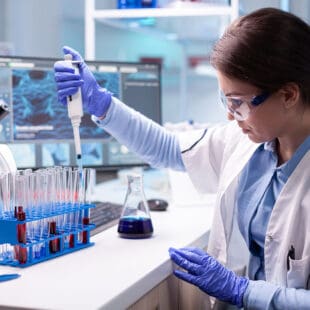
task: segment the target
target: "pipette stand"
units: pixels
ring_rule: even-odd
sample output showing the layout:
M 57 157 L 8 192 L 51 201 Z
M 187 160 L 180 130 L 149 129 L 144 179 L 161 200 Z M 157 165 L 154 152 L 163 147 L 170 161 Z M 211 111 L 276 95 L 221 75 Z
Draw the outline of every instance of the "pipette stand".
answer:
M 89 223 L 89 219 L 90 209 L 96 206 L 93 204 L 60 205 L 53 207 L 53 211 L 37 213 L 38 214 L 26 214 L 23 221 L 18 220 L 13 214 L 6 214 L 0 220 L 0 244 L 11 244 L 14 248 L 14 254 L 10 257 L 6 259 L 2 257 L 0 265 L 4 265 L 23 268 L 51 259 L 80 250 L 95 244 L 90 241 L 90 231 L 95 228 L 94 224 Z M 79 221 L 75 227 L 71 225 L 67 227 L 57 228 L 55 233 L 51 234 L 47 232 L 40 237 L 35 237 L 31 240 L 27 239 L 25 243 L 18 241 L 18 233 L 19 225 L 24 225 L 25 229 L 30 229 L 33 224 L 37 221 L 45 222 L 54 220 L 53 218 L 64 216 L 73 216 L 76 214 L 84 214 L 84 220 Z M 23 256 L 23 260 L 18 257 L 21 252 Z M 51 245 L 56 244 L 56 251 Z M 66 241 L 70 238 L 70 242 Z

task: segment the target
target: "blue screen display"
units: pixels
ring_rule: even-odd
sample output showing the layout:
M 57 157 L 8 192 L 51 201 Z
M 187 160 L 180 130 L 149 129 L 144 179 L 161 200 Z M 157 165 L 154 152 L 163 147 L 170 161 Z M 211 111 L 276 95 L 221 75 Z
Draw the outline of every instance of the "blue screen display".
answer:
M 0 122 L 0 142 L 9 144 L 18 167 L 42 167 L 58 165 L 76 165 L 73 141 L 73 131 L 66 107 L 58 102 L 53 66 L 57 59 L 22 57 L 0 57 L 0 100 L 4 101 L 9 106 L 11 113 Z M 156 64 L 93 61 L 87 63 L 92 71 L 99 85 L 109 90 L 113 95 L 132 107 L 161 124 L 161 99 L 160 66 Z M 120 145 L 102 129 L 98 127 L 91 119 L 91 115 L 84 110 L 84 114 L 80 127 L 83 163 L 86 166 L 91 166 L 105 169 L 106 168 L 134 165 L 143 163 L 138 157 Z

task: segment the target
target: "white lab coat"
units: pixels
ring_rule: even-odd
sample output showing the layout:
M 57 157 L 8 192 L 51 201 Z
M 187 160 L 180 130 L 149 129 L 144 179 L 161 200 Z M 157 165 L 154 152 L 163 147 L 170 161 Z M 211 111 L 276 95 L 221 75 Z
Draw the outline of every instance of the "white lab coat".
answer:
M 236 198 L 236 193 L 238 185 L 238 180 L 240 173 L 259 145 L 252 142 L 242 132 L 234 121 L 226 125 L 209 129 L 203 138 L 193 147 L 189 149 L 201 136 L 201 131 L 182 133 L 179 138 L 182 151 L 189 150 L 182 153 L 183 160 L 190 178 L 197 189 L 203 193 L 217 190 L 216 209 L 208 247 L 208 252 L 222 263 L 228 266 L 231 255 L 229 244 L 232 236 L 235 212 Z M 279 196 L 273 209 L 267 229 L 265 244 L 265 267 L 266 281 L 286 287 L 309 288 L 310 260 L 310 152 L 308 151 L 289 178 Z M 287 269 L 287 253 L 292 244 L 295 249 L 295 260 L 291 262 L 289 273 Z

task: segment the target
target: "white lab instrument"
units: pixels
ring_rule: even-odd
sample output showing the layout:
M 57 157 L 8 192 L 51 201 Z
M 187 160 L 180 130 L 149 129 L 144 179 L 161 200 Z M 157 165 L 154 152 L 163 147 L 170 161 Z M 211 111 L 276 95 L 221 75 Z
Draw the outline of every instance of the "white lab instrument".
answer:
M 0 144 L 0 172 L 3 173 L 15 172 L 17 168 L 16 169 L 16 164 L 13 156 L 8 146 L 4 144 Z
M 71 122 L 73 129 L 74 140 L 77 159 L 78 160 L 82 159 L 81 158 L 81 149 L 80 134 L 79 129 L 83 112 L 82 98 L 81 89 L 79 89 L 76 93 L 71 96 L 68 97 L 68 115 L 71 120 Z M 72 60 L 72 55 L 68 54 L 67 53 L 64 57 L 64 59 L 65 65 L 74 68 L 75 72 L 78 73 L 79 71 L 77 64 L 73 61 Z

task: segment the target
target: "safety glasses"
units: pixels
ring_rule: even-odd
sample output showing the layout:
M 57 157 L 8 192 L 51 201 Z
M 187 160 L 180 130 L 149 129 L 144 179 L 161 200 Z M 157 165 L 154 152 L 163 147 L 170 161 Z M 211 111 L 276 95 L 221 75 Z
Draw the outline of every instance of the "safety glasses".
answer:
M 254 96 L 246 96 L 248 95 L 240 96 L 225 96 L 225 94 L 220 89 L 220 99 L 223 106 L 227 112 L 233 116 L 235 120 L 239 121 L 243 121 L 246 120 L 255 109 L 258 106 L 264 102 L 270 95 L 271 94 L 267 92 L 263 92 L 262 94 Z

